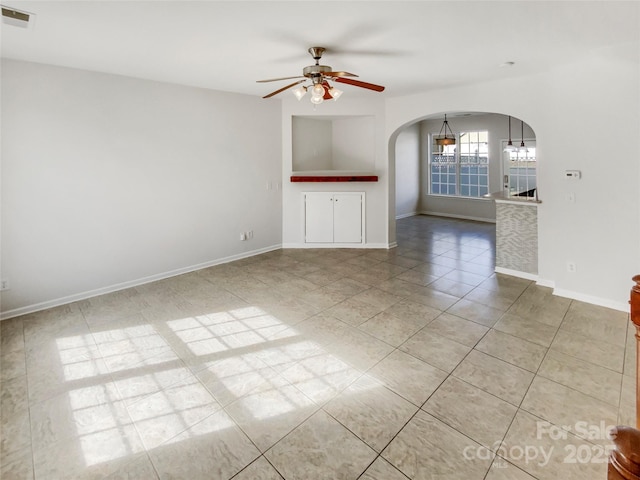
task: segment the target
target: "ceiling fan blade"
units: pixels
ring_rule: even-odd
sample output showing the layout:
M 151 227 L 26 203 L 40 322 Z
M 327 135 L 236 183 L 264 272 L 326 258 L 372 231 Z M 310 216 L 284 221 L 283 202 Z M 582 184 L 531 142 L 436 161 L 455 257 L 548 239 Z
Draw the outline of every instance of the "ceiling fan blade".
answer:
M 304 78 L 301 76 L 294 76 L 290 77 L 286 77 L 271 79 L 261 80 L 255 81 L 258 83 L 263 83 L 277 81 L 292 79 L 299 78 Z
M 271 93 L 261 98 L 269 98 L 281 92 L 290 88 L 306 81 L 306 79 L 305 79 L 294 82 Z
M 379 92 L 384 91 L 385 87 L 378 85 L 348 78 L 341 77 L 337 77 L 333 80 L 336 82 L 349 84 L 351 85 L 369 89 Z
M 324 76 L 335 77 L 358 77 L 358 75 L 343 71 L 339 71 L 335 72 L 324 72 L 323 74 Z

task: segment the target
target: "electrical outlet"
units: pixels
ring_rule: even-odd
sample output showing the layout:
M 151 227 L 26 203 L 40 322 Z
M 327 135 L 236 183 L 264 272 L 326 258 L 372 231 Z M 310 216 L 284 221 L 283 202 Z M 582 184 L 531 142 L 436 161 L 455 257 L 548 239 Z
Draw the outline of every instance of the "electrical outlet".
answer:
M 248 232 L 246 234 L 247 239 L 253 239 L 253 232 L 252 230 Z
M 240 241 L 245 241 L 246 239 L 246 235 L 245 233 L 241 233 L 240 236 Z
M 568 272 L 573 273 L 575 273 L 577 269 L 576 266 L 576 264 L 572 262 L 567 262 L 566 267 Z
M 0 291 L 5 291 L 10 289 L 10 287 L 9 280 L 5 279 L 1 280 L 0 281 Z

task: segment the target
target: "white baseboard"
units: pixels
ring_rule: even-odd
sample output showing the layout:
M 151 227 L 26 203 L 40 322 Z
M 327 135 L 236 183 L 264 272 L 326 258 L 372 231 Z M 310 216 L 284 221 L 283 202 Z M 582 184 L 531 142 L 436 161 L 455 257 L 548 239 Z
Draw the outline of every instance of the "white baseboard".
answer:
M 629 303 L 627 302 L 622 303 L 602 298 L 562 289 L 554 289 L 553 294 L 558 296 L 572 299 L 587 303 L 612 309 L 624 312 L 629 313 L 630 309 Z
M 282 248 L 295 249 L 333 249 L 338 248 L 345 249 L 343 248 L 352 249 L 389 249 L 397 246 L 396 241 L 388 244 L 380 243 L 367 243 L 363 244 L 343 243 L 291 243 L 283 244 Z
M 496 219 L 469 216 L 463 215 L 443 213 L 439 212 L 425 211 L 421 211 L 420 214 L 424 215 L 428 215 L 441 217 L 445 217 L 475 221 L 489 223 L 496 223 Z
M 628 302 L 622 303 L 594 296 L 568 290 L 555 288 L 555 282 L 551 280 L 539 278 L 537 275 L 513 270 L 500 267 L 495 267 L 495 272 L 535 281 L 537 285 L 553 289 L 553 295 L 571 299 L 624 312 L 628 313 L 630 309 Z
M 0 312 L 0 320 L 3 320 L 47 309 L 105 294 L 114 292 L 157 281 L 214 266 L 250 257 L 280 249 L 282 245 L 271 246 L 218 259 L 203 263 L 182 268 L 113 285 L 79 293 L 39 303 L 2 312 Z
M 419 215 L 419 212 L 412 212 L 410 213 L 402 214 L 400 215 L 396 215 L 396 220 L 397 220 L 414 216 Z
M 538 282 L 538 275 L 514 270 L 495 266 L 495 272 L 498 273 L 512 276 Z

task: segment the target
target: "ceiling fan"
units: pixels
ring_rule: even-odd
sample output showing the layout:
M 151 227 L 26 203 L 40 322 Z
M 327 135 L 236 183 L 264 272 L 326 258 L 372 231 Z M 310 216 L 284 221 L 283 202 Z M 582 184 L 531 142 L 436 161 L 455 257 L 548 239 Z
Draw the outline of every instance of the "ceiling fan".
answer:
M 336 99 L 343 93 L 328 82 L 334 82 L 347 84 L 376 91 L 381 93 L 386 87 L 349 78 L 358 76 L 345 71 L 333 71 L 330 66 L 322 65 L 319 62 L 325 50 L 323 47 L 312 47 L 307 50 L 315 60 L 315 65 L 307 66 L 303 68 L 302 76 L 296 76 L 262 80 L 258 80 L 257 83 L 262 83 L 292 79 L 301 79 L 266 95 L 262 98 L 269 98 L 297 85 L 304 83 L 310 80 L 311 84 L 301 86 L 293 92 L 299 101 L 309 90 L 311 90 L 311 103 L 318 104 L 325 100 Z

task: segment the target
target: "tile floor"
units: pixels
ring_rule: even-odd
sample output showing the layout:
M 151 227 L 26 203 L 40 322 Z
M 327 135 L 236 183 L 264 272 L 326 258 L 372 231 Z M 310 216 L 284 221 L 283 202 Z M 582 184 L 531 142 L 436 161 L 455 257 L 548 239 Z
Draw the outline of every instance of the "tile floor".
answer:
M 518 278 L 494 275 L 494 225 L 421 216 L 398 221 L 398 248 L 391 250 L 282 250 L 1 322 L 1 478 L 6 479 L 331 479 L 395 480 L 406 479 L 606 479 L 605 426 L 634 423 L 634 343 L 626 314 L 554 296 L 550 290 Z

